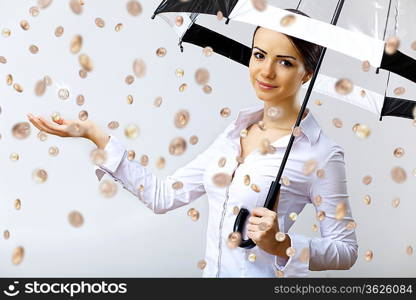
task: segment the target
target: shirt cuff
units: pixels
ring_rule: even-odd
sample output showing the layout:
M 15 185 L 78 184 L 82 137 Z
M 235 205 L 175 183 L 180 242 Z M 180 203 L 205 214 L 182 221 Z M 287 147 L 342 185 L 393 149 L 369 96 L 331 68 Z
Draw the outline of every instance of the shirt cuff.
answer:
M 309 273 L 309 252 L 310 238 L 303 236 L 292 234 L 287 233 L 291 240 L 291 247 L 295 249 L 295 254 L 287 259 L 279 256 L 275 256 L 275 263 L 276 271 L 282 271 L 285 278 L 286 277 L 307 277 Z
M 95 166 L 95 173 L 99 181 L 101 180 L 103 176 L 107 173 L 112 175 L 117 169 L 127 152 L 126 151 L 122 143 L 114 136 L 110 134 L 110 138 L 104 149 L 107 158 L 104 164 L 98 165 Z

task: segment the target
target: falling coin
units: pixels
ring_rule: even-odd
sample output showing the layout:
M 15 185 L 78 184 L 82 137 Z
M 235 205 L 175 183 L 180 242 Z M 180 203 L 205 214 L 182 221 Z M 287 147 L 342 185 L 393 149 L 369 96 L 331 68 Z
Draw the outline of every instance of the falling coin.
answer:
M 78 116 L 81 121 L 86 121 L 88 118 L 88 112 L 84 110 L 80 111 Z
M 250 185 L 250 176 L 249 175 L 245 175 L 243 179 L 244 183 L 246 186 Z
M 183 25 L 184 20 L 182 16 L 177 16 L 175 20 L 175 25 L 179 27 Z
M 64 31 L 64 27 L 63 26 L 60 26 L 56 27 L 56 28 L 54 33 L 56 37 L 61 37 L 63 35 Z
M 29 136 L 31 132 L 30 128 L 30 124 L 27 122 L 19 122 L 12 127 L 12 134 L 15 138 L 20 139 L 25 139 Z
M 56 157 L 59 153 L 59 149 L 55 146 L 51 146 L 48 151 L 49 155 L 53 157 Z
M 322 221 L 325 219 L 326 215 L 324 211 L 318 211 L 317 214 L 317 220 Z
M 17 92 L 22 93 L 23 91 L 23 87 L 19 84 L 18 83 L 14 83 L 13 86 L 13 87 Z
M 95 19 L 95 23 L 97 27 L 103 28 L 105 26 L 105 22 L 101 17 L 100 19 L 99 17 Z
M 134 150 L 129 150 L 127 153 L 127 158 L 129 161 L 133 161 L 135 158 L 136 153 L 135 152 Z
M 9 37 L 11 34 L 11 30 L 7 28 L 4 28 L 2 31 L 2 36 L 5 37 Z
M 78 15 L 82 13 L 83 9 L 81 2 L 78 0 L 70 0 L 69 5 L 73 13 L 78 14 Z
M 363 62 L 362 65 L 362 69 L 364 72 L 368 72 L 369 71 L 371 66 L 369 61 L 367 60 Z
M 20 199 L 16 199 L 14 203 L 14 206 L 16 210 L 20 210 L 21 208 L 21 200 Z
M 314 159 L 310 159 L 304 163 L 303 167 L 303 171 L 304 175 L 308 176 L 314 172 L 318 164 L 318 162 Z
M 323 178 L 325 177 L 325 170 L 323 169 L 318 169 L 316 172 L 317 177 L 322 179 Z
M 388 55 L 392 55 L 396 53 L 400 45 L 400 41 L 399 38 L 392 36 L 394 37 L 390 37 L 385 44 L 385 51 Z
M 32 54 L 37 54 L 39 50 L 39 48 L 35 45 L 30 45 L 29 50 Z
M 146 166 L 148 165 L 149 161 L 149 159 L 147 155 L 142 155 L 140 159 L 140 161 L 141 165 Z
M 396 88 L 395 88 L 393 92 L 394 92 L 395 95 L 403 95 L 406 91 L 407 90 L 403 87 L 398 87 Z
M 220 11 L 218 11 L 216 15 L 218 21 L 221 21 L 224 17 L 223 13 Z
M 188 124 L 190 116 L 188 111 L 186 110 L 180 110 L 180 111 L 176 113 L 174 123 L 177 128 L 184 128 Z
M 338 118 L 334 118 L 332 121 L 333 125 L 337 128 L 341 128 L 343 127 L 343 123 L 342 120 L 341 120 Z
M 154 106 L 159 107 L 160 107 L 160 106 L 162 103 L 162 97 L 157 97 L 153 103 Z
M 162 47 L 158 48 L 156 51 L 156 55 L 159 57 L 164 57 L 167 53 L 167 52 L 166 48 Z
M 184 83 L 179 86 L 179 90 L 180 92 L 184 92 L 186 90 L 187 86 L 187 85 L 188 84 Z
M 317 232 L 318 228 L 319 227 L 315 224 L 312 225 L 312 230 L 313 232 Z
M 127 10 L 129 14 L 133 16 L 137 16 L 141 14 L 142 12 L 142 7 L 140 3 L 136 1 L 129 1 L 127 4 Z
M 177 137 L 172 140 L 169 146 L 169 153 L 172 155 L 181 155 L 186 151 L 187 145 L 187 144 L 185 139 L 181 137 Z
M 4 230 L 3 235 L 4 239 L 6 240 L 10 238 L 10 232 L 8 230 Z
M 294 256 L 296 252 L 295 248 L 291 247 L 288 247 L 286 250 L 286 255 L 290 257 Z
M 256 255 L 254 253 L 250 253 L 248 256 L 248 260 L 253 263 L 256 261 Z
M 349 230 L 352 230 L 356 228 L 356 222 L 354 221 L 349 221 L 347 225 L 346 224 L 346 228 Z
M 227 247 L 231 249 L 234 249 L 238 247 L 241 242 L 242 238 L 240 233 L 238 232 L 233 232 L 229 234 L 227 242 Z
M 357 123 L 357 124 L 354 125 L 352 129 L 355 134 L 358 138 L 363 139 L 367 138 L 370 134 L 371 132 L 370 128 L 366 125 Z
M 366 251 L 364 256 L 366 261 L 371 261 L 373 258 L 373 251 L 369 250 Z
M 244 129 L 240 131 L 240 137 L 244 138 L 247 137 L 248 131 L 247 129 Z
M 204 85 L 202 89 L 205 94 L 210 94 L 212 91 L 212 87 L 210 85 L 206 84 L 207 85 Z
M 172 184 L 172 188 L 176 190 L 184 188 L 183 187 L 183 183 L 181 181 L 177 181 Z
M 37 135 L 38 139 L 41 141 L 45 141 L 47 139 L 47 135 L 42 131 L 40 131 Z
M 218 173 L 214 175 L 213 174 L 212 180 L 215 186 L 220 187 L 222 188 L 230 185 L 231 181 L 231 177 L 229 174 L 225 173 Z
M 19 160 L 19 154 L 15 153 L 11 153 L 9 158 L 11 159 L 9 160 L 15 161 Z
M 194 135 L 190 137 L 189 142 L 191 145 L 194 145 L 198 143 L 198 137 Z
M 118 32 L 122 30 L 123 26 L 123 24 L 122 23 L 118 23 L 118 25 L 117 23 L 114 29 L 117 33 Z
M 288 186 L 290 185 L 290 181 L 288 177 L 286 176 L 282 176 L 281 179 L 282 183 L 284 186 Z
M 13 84 L 13 78 L 11 74 L 8 74 L 6 77 L 6 84 L 9 85 L 9 86 Z
M 293 136 L 298 137 L 301 135 L 301 128 L 299 126 L 295 126 L 297 127 L 294 127 L 293 132 L 292 131 Z
M 295 15 L 291 14 L 284 16 L 281 20 L 280 22 L 281 26 L 286 27 L 292 25 L 296 20 L 296 19 Z
M 76 54 L 81 50 L 83 42 L 83 39 L 81 35 L 75 35 L 70 44 L 70 49 L 71 53 Z
M 296 212 L 293 212 L 289 214 L 289 218 L 293 221 L 296 221 L 297 217 L 298 216 Z
M 260 191 L 260 187 L 259 186 L 255 184 L 251 184 L 251 188 L 254 192 L 259 193 Z
M 31 16 L 35 17 L 39 15 L 39 8 L 35 6 L 31 7 L 30 6 L 29 12 Z
M 117 191 L 117 186 L 114 182 L 113 180 L 108 180 L 106 179 L 102 181 L 99 186 L 99 190 L 102 196 L 106 197 L 107 198 L 113 197 L 116 193 Z
M 399 206 L 400 202 L 400 198 L 397 197 L 393 199 L 392 201 L 392 205 L 395 209 L 396 208 Z
M 44 183 L 48 179 L 48 175 L 46 171 L 43 169 L 35 169 L 32 173 L 32 178 L 36 181 L 34 182 L 40 183 Z
M 406 253 L 409 255 L 413 255 L 413 247 L 409 245 L 406 247 Z
M 127 98 L 127 102 L 128 104 L 132 104 L 134 100 L 132 95 L 128 95 Z
M 77 105 L 82 106 L 85 102 L 85 97 L 82 95 L 78 95 L 76 98 L 76 103 Z
M 69 222 L 72 226 L 77 228 L 83 225 L 84 221 L 83 217 L 81 213 L 77 211 L 71 211 L 68 215 L 68 220 Z
M 278 242 L 283 242 L 286 238 L 286 234 L 282 232 L 280 232 L 280 231 L 276 233 L 275 238 Z
M 12 257 L 12 263 L 15 265 L 19 265 L 22 261 L 24 257 L 24 248 L 22 246 L 18 246 L 13 250 Z
M 203 54 L 207 57 L 211 56 L 213 52 L 214 52 L 212 47 L 206 46 L 208 47 L 204 47 L 203 50 Z
M 372 182 L 372 176 L 368 175 L 364 176 L 362 180 L 363 184 L 368 185 Z
M 353 84 L 349 79 L 343 78 L 341 79 L 340 79 L 336 82 L 335 87 L 336 92 L 342 95 L 346 95 L 351 93 L 353 89 Z
M 391 175 L 393 180 L 397 183 L 403 183 L 406 179 L 407 177 L 406 172 L 403 168 L 396 166 L 398 167 L 394 167 L 391 171 Z
M 240 210 L 241 209 L 237 206 L 234 206 L 232 210 L 232 211 L 234 215 L 238 215 Z
M 225 157 L 221 157 L 218 162 L 218 166 L 221 168 L 225 166 L 226 162 L 226 158 Z
M 197 267 L 202 270 L 205 269 L 206 265 L 206 261 L 204 260 L 200 260 L 199 262 L 198 260 Z
M 145 60 L 139 59 L 135 59 L 133 63 L 133 71 L 136 77 L 141 78 L 145 76 L 146 72 L 146 65 L 144 61 Z
M 34 89 L 36 97 L 37 96 L 41 96 L 45 93 L 46 89 L 46 85 L 44 80 L 38 80 L 36 84 Z
M 85 54 L 81 54 L 80 56 L 79 54 L 79 63 L 80 65 L 85 71 L 90 72 L 93 70 L 93 65 L 92 61 L 89 56 Z
M 125 127 L 124 132 L 125 136 L 130 139 L 134 139 L 138 137 L 140 132 L 139 127 L 135 124 L 130 124 Z
M 28 21 L 24 20 L 23 19 L 20 23 L 21 28 L 26 31 L 30 29 L 30 25 L 29 25 Z
M 3 56 L 0 56 L 0 63 L 5 64 L 7 63 L 7 59 Z
M 208 83 L 210 75 L 208 70 L 204 68 L 200 68 L 196 70 L 195 75 L 195 81 L 198 83 L 196 84 L 204 85 Z
M 69 97 L 69 90 L 65 88 L 61 88 L 63 89 L 59 89 L 58 93 L 58 97 L 63 100 L 67 100 Z
M 264 11 L 267 7 L 267 1 L 265 0 L 251 0 L 252 4 L 257 11 Z
M 369 195 L 365 195 L 363 199 L 364 203 L 367 205 L 371 204 L 371 196 Z
M 98 165 L 102 165 L 106 162 L 107 158 L 107 152 L 103 149 L 95 148 L 97 149 L 92 150 L 90 154 L 90 159 L 93 164 Z
M 313 199 L 313 204 L 314 202 L 315 206 L 319 206 L 322 202 L 322 197 L 320 195 L 316 195 Z

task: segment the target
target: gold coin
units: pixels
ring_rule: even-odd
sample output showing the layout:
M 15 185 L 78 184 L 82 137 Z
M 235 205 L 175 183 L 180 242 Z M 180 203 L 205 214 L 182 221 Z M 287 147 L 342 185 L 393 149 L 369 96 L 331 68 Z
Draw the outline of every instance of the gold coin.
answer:
M 365 195 L 363 199 L 365 204 L 369 205 L 370 203 L 371 205 L 371 196 L 369 195 Z
M 316 195 L 313 200 L 313 203 L 317 206 L 319 206 L 322 202 L 322 197 L 320 195 Z
M 316 172 L 317 177 L 322 179 L 323 178 L 325 177 L 325 170 L 323 169 L 318 169 Z
M 230 185 L 231 181 L 231 177 L 229 174 L 225 173 L 217 173 L 213 175 L 212 180 L 215 186 L 220 187 L 222 188 Z
M 123 24 L 122 23 L 118 23 L 118 25 L 117 23 L 114 29 L 117 33 L 118 32 L 122 30 L 123 26 Z
M 227 242 L 227 247 L 231 249 L 235 249 L 236 248 L 240 245 L 242 238 L 240 233 L 238 232 L 233 232 L 229 234 Z
M 80 77 L 81 78 L 85 79 L 88 75 L 88 72 L 85 70 L 84 69 L 80 69 L 78 73 Z
M 70 45 L 70 49 L 71 53 L 76 54 L 81 50 L 83 43 L 83 39 L 81 35 L 75 35 L 71 41 Z
M 8 230 L 4 230 L 3 235 L 4 239 L 6 240 L 10 238 L 10 232 Z
M 286 255 L 290 257 L 294 256 L 296 252 L 295 248 L 291 247 L 288 247 L 286 250 Z
M 366 251 L 364 256 L 366 261 L 371 261 L 373 258 L 373 251 L 369 250 Z
M 247 137 L 248 132 L 247 129 L 244 129 L 240 131 L 240 137 L 244 138 Z
M 191 145 L 194 145 L 198 143 L 198 137 L 194 135 L 190 137 L 189 142 Z
M 333 125 L 337 128 L 341 128 L 343 127 L 343 123 L 342 120 L 341 120 L 338 118 L 334 118 L 332 121 Z
M 400 198 L 397 197 L 393 199 L 392 201 L 392 205 L 395 209 L 396 208 L 399 206 L 400 202 Z
M 218 162 L 218 166 L 221 168 L 225 166 L 226 162 L 226 158 L 225 157 L 221 157 Z
M 57 156 L 59 153 L 59 149 L 55 146 L 51 146 L 48 151 L 49 155 L 53 157 Z
M 16 123 L 12 128 L 12 134 L 15 138 L 20 139 L 25 139 L 29 136 L 31 132 L 30 125 L 28 122 L 18 122 L 20 123 Z
M 294 128 L 292 132 L 293 136 L 298 137 L 301 135 L 301 128 L 298 126 L 294 127 Z
M 88 112 L 84 110 L 80 111 L 78 116 L 81 121 L 86 121 L 88 118 Z
M 35 181 L 35 182 L 40 183 L 44 183 L 48 179 L 48 175 L 46 171 L 43 169 L 36 169 L 32 172 L 32 176 Z
M 412 50 L 416 51 L 416 41 L 414 41 L 413 43 L 412 41 L 411 48 Z
M 24 248 L 22 246 L 18 246 L 13 250 L 12 257 L 12 263 L 15 265 L 19 265 L 22 261 L 24 257 Z
M 366 91 L 365 90 L 361 90 L 360 92 L 360 96 L 363 97 L 367 96 L 366 95 Z
M 406 171 L 402 168 L 397 166 L 393 168 L 392 167 L 391 173 L 392 179 L 397 183 L 403 183 L 406 179 L 407 178 Z
M 186 141 L 184 138 L 180 137 L 175 137 L 171 142 L 169 146 L 169 153 L 172 155 L 181 155 L 186 151 L 187 145 Z
M 237 206 L 234 206 L 232 210 L 232 211 L 234 215 L 238 215 L 240 210 L 241 209 Z
M 159 107 L 161 106 L 162 102 L 162 97 L 157 97 L 154 101 L 154 106 Z
M 395 88 L 393 92 L 394 92 L 395 95 L 403 95 L 406 91 L 407 90 L 403 87 L 398 87 L 396 88 Z
M 162 47 L 158 48 L 156 51 L 156 55 L 159 57 L 164 57 L 167 53 L 167 52 L 166 48 Z
M 251 184 L 251 189 L 256 192 L 259 193 L 260 191 L 260 187 L 259 186 L 255 184 Z
M 265 0 L 251 0 L 252 4 L 257 11 L 264 11 L 267 7 L 267 1 Z
M 76 98 L 76 103 L 77 105 L 82 106 L 85 102 L 85 97 L 82 95 L 78 95 Z
M 312 230 L 313 232 L 317 232 L 318 228 L 319 227 L 315 224 L 312 225 Z
M 4 28 L 2 31 L 2 36 L 5 37 L 9 37 L 11 34 L 11 30 L 7 28 Z
M 203 54 L 207 57 L 211 56 L 213 52 L 214 52 L 212 47 L 206 46 L 208 47 L 204 47 L 202 51 L 203 51 Z
M 204 88 L 202 88 L 204 93 L 206 94 L 210 94 L 212 91 L 212 87 L 209 85 L 207 84 L 202 87 Z
M 82 4 L 81 4 L 80 0 L 70 0 L 69 5 L 73 13 L 77 14 L 81 14 L 83 10 Z
M 362 69 L 364 72 L 368 72 L 369 71 L 371 66 L 369 61 L 367 60 L 363 62 L 362 65 Z
M 41 96 L 45 93 L 46 89 L 46 85 L 44 80 L 38 80 L 36 84 L 34 90 L 36 96 Z
M 19 154 L 15 153 L 11 153 L 10 156 L 10 160 L 15 161 L 19 160 Z
M 184 83 L 179 86 L 179 90 L 180 92 L 184 92 L 186 90 L 187 86 L 187 85 L 188 84 Z
M 355 229 L 357 225 L 355 221 L 349 221 L 347 225 L 346 226 L 347 229 L 351 230 Z
M 244 184 L 248 186 L 249 184 L 250 186 L 250 176 L 249 175 L 245 175 L 243 181 L 244 179 Z
M 413 247 L 409 245 L 406 247 L 406 253 L 409 255 L 413 255 Z
M 103 149 L 95 148 L 97 149 L 92 150 L 90 154 L 90 159 L 93 164 L 98 165 L 104 165 L 107 160 L 107 152 Z
M 256 254 L 252 253 L 251 252 L 248 256 L 248 260 L 253 263 L 256 261 Z
M 401 147 L 399 147 L 395 149 L 394 152 L 394 156 L 398 158 L 402 157 L 403 156 L 405 152 L 403 148 Z
M 77 228 L 83 225 L 84 221 L 83 217 L 81 213 L 77 211 L 71 211 L 68 215 L 68 220 L 70 224 L 71 225 Z
M 325 219 L 326 215 L 324 211 L 318 211 L 317 214 L 317 218 L 319 221 L 323 221 Z
M 298 216 L 296 212 L 293 212 L 289 214 L 289 218 L 293 221 L 296 221 L 297 217 Z
M 400 45 L 400 41 L 398 37 L 392 36 L 394 37 L 390 37 L 385 44 L 385 51 L 388 55 L 392 55 L 396 53 Z
M 20 84 L 16 83 L 15 84 L 14 82 L 13 87 L 16 91 L 20 93 L 23 92 L 23 88 Z
M 281 181 L 284 186 L 288 186 L 290 185 L 290 181 L 288 177 L 286 176 L 282 176 L 281 179 Z
M 281 20 L 280 22 L 281 26 L 286 27 L 292 25 L 296 20 L 296 19 L 295 15 L 291 14 L 284 16 Z
M 11 85 L 13 84 L 13 78 L 11 74 L 8 74 L 6 78 L 6 84 L 10 86 Z
M 141 165 L 146 166 L 148 165 L 149 159 L 147 155 L 142 155 L 140 159 L 140 161 Z
M 29 51 L 33 54 L 37 54 L 39 52 L 39 48 L 35 45 L 30 45 L 29 47 Z
M 37 135 L 38 139 L 41 141 L 45 141 L 47 139 L 47 135 L 42 131 L 40 131 Z
M 342 95 L 346 95 L 351 93 L 353 89 L 353 84 L 349 79 L 343 78 L 341 79 L 340 79 L 336 82 L 335 87 L 336 92 Z
M 108 128 L 113 130 L 118 128 L 119 126 L 119 122 L 115 121 L 110 121 L 107 126 Z
M 184 128 L 188 124 L 190 117 L 190 115 L 188 111 L 186 110 L 180 110 L 180 111 L 176 113 L 174 123 L 177 128 Z
M 99 190 L 102 196 L 106 197 L 107 198 L 113 197 L 117 192 L 117 185 L 113 182 L 115 181 L 111 180 L 106 179 L 102 181 L 101 182 L 99 186 Z
M 144 61 L 145 60 L 139 59 L 135 59 L 133 63 L 133 71 L 136 77 L 141 78 L 145 76 L 146 72 L 146 65 Z
M 70 94 L 68 89 L 64 88 L 60 88 L 62 89 L 59 89 L 58 93 L 58 97 L 63 100 L 67 100 L 68 99 Z
M 175 19 L 175 25 L 179 27 L 183 25 L 184 20 L 182 16 L 177 16 Z
M 372 182 L 372 176 L 368 175 L 364 176 L 362 180 L 363 184 L 368 185 Z
M 93 64 L 91 59 L 88 55 L 84 54 L 80 54 L 82 55 L 79 55 L 79 63 L 80 65 L 85 71 L 90 72 L 93 70 Z
M 14 203 L 14 206 L 16 210 L 20 210 L 21 208 L 21 200 L 20 199 L 16 199 Z
M 129 14 L 133 16 L 137 16 L 141 14 L 142 12 L 142 8 L 141 4 L 137 1 L 132 1 L 134 0 L 127 2 L 127 10 Z
M 130 139 L 134 139 L 138 137 L 140 132 L 139 127 L 135 124 L 130 124 L 125 127 L 124 132 L 125 136 Z
M 280 231 L 276 233 L 275 238 L 278 242 L 283 242 L 286 238 L 286 234 L 282 232 L 280 232 Z
M 135 158 L 135 156 L 136 154 L 134 150 L 130 150 L 127 152 L 128 156 L 127 154 L 127 158 L 129 161 L 133 161 Z
M 280 107 L 276 106 L 272 106 L 268 108 L 266 112 L 267 116 L 273 120 L 277 120 L 278 119 L 282 116 L 283 112 L 283 111 Z
M 31 16 L 35 17 L 39 15 L 39 11 L 40 12 L 38 7 L 34 6 L 32 7 L 30 7 L 29 12 Z
M 204 260 L 200 260 L 199 262 L 198 260 L 197 267 L 202 270 L 205 269 L 206 265 L 206 261 Z
M 128 95 L 127 98 L 127 102 L 128 104 L 132 104 L 134 100 L 132 95 Z
M 64 27 L 63 26 L 60 26 L 56 27 L 56 28 L 54 33 L 56 37 L 61 37 L 63 35 L 64 31 Z
M 181 181 L 177 181 L 172 184 L 172 188 L 176 190 L 184 188 L 183 187 L 183 183 Z
M 218 11 L 216 15 L 218 21 L 221 21 L 224 17 L 222 12 L 220 11 Z
M 38 7 L 42 9 L 44 9 L 48 7 L 52 2 L 54 0 L 37 0 Z
M 5 64 L 7 63 L 7 59 L 3 56 L 0 56 L 0 63 Z
M 196 70 L 195 75 L 195 81 L 198 83 L 196 84 L 204 85 L 208 83 L 210 76 L 209 71 L 206 69 L 204 68 L 200 68 Z
M 103 28 L 105 25 L 105 21 L 101 18 L 99 17 L 95 19 L 95 23 L 97 27 Z
M 352 128 L 353 131 L 358 138 L 364 139 L 368 137 L 370 135 L 371 131 L 367 125 L 356 123 Z
M 26 31 L 30 29 L 30 25 L 29 25 L 28 21 L 24 20 L 23 19 L 20 23 L 21 28 Z

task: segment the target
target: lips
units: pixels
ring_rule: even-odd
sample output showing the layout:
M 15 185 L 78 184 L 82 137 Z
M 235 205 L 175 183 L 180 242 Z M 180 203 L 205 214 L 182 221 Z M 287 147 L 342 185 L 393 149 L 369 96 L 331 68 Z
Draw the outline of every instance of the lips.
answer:
M 277 86 L 271 85 L 267 83 L 259 81 L 260 80 L 256 80 L 259 87 L 265 89 L 269 90 L 275 88 L 277 88 Z

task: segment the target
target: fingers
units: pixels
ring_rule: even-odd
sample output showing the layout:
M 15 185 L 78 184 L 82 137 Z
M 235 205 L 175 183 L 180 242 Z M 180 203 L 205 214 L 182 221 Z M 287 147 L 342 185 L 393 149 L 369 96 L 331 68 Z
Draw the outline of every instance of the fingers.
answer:
M 43 131 L 50 134 L 61 136 L 62 133 L 60 132 L 47 127 L 40 121 L 38 117 L 33 116 L 32 114 L 28 114 L 28 118 L 31 123 L 38 129 L 41 131 Z
M 261 217 L 270 215 L 275 214 L 275 212 L 264 207 L 257 207 L 252 210 L 252 215 L 255 216 Z
M 39 117 L 40 122 L 47 128 L 51 130 L 52 130 L 56 131 L 61 132 L 63 131 L 61 126 L 57 125 L 54 124 L 46 120 L 42 117 Z

